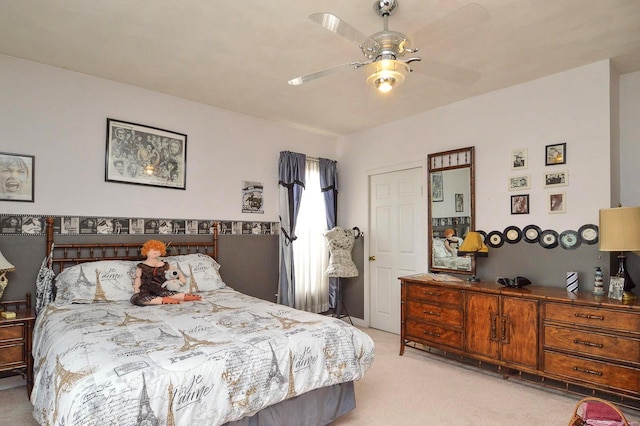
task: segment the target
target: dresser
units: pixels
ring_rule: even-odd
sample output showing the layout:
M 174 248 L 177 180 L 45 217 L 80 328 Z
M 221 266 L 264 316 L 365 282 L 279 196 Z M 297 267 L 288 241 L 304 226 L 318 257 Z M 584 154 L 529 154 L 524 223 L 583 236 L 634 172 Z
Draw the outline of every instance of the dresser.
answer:
M 35 313 L 31 307 L 31 295 L 27 294 L 25 299 L 21 300 L 0 302 L 0 312 L 4 311 L 15 312 L 16 314 L 15 318 L 4 318 L 0 316 L 0 371 L 15 371 L 19 372 L 26 378 L 29 395 L 33 386 L 33 359 L 31 354 L 33 326 L 35 321 Z
M 602 392 L 620 399 L 616 402 L 635 408 L 640 408 L 640 302 L 625 303 L 586 292 L 575 294 L 569 293 L 563 288 L 552 288 L 533 285 L 516 289 L 489 282 L 439 281 L 438 275 L 421 274 L 401 277 L 401 356 L 407 347 L 446 354 L 455 353 L 458 359 L 477 361 L 478 365 L 487 363 L 530 380 L 578 393 Z

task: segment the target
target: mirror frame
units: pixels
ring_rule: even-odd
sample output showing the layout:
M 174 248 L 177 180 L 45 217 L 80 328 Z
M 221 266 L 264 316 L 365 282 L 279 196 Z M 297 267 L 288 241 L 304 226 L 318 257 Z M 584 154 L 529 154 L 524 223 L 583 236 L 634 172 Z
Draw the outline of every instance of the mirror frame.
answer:
M 428 155 L 428 180 L 427 184 L 428 190 L 428 264 L 430 272 L 444 272 L 471 275 L 475 275 L 476 264 L 475 263 L 475 257 L 471 257 L 471 269 L 468 271 L 438 267 L 434 267 L 433 256 L 433 225 L 432 208 L 433 204 L 432 197 L 432 173 L 465 168 L 469 168 L 470 186 L 469 190 L 470 216 L 469 231 L 475 230 L 475 181 L 474 146 L 469 147 L 435 153 Z M 454 198 L 454 193 L 449 195 Z

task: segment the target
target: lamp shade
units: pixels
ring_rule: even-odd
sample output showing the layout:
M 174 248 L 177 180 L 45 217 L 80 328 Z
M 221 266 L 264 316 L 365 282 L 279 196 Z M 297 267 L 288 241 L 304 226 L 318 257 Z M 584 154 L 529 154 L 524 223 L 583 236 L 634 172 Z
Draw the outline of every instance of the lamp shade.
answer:
M 471 231 L 467 233 L 467 234 L 462 244 L 458 250 L 458 256 L 471 255 L 484 257 L 488 257 L 488 247 L 484 243 L 482 235 L 476 231 Z
M 371 85 L 381 92 L 387 92 L 403 83 L 407 74 L 411 71 L 409 65 L 402 61 L 390 59 L 381 59 L 383 60 L 378 60 L 366 66 L 365 70 L 368 76 L 367 79 L 367 84 Z
M 600 251 L 640 251 L 640 207 L 617 207 L 608 209 L 601 209 L 599 213 L 599 247 Z
M 9 262 L 7 260 L 2 254 L 0 251 L 0 271 L 7 272 L 16 270 L 15 269 L 15 267 Z

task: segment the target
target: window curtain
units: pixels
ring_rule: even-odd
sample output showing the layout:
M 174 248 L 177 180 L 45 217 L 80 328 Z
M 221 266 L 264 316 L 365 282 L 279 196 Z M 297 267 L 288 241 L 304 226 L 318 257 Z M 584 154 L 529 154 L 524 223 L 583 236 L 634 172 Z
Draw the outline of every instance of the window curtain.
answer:
M 337 222 L 337 201 L 338 189 L 337 162 L 329 159 L 321 158 L 319 160 L 320 186 L 324 197 L 325 204 L 327 229 L 329 230 L 335 227 Z M 338 278 L 333 277 L 329 279 L 329 308 L 336 309 L 336 291 L 338 284 Z
M 279 240 L 280 250 L 280 261 L 278 291 L 277 301 L 281 304 L 293 307 L 295 303 L 295 279 L 292 242 L 296 239 L 295 232 L 296 222 L 305 185 L 305 177 L 306 155 L 287 151 L 281 151 L 279 159 L 279 190 L 280 236 Z
M 306 183 L 296 224 L 296 239 L 293 243 L 293 247 L 295 282 L 295 308 L 315 313 L 326 312 L 329 308 L 329 278 L 325 275 L 329 262 L 329 254 L 324 235 L 327 231 L 324 195 L 321 190 L 319 161 L 306 159 Z

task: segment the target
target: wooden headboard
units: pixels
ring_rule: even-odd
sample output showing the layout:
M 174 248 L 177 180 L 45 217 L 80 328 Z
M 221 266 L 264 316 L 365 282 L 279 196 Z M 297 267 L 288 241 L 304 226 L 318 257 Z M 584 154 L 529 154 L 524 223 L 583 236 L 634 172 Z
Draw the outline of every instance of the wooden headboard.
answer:
M 47 257 L 52 254 L 51 265 L 56 274 L 61 272 L 66 267 L 86 262 L 102 260 L 142 260 L 146 257 L 141 255 L 140 250 L 145 241 L 139 242 L 127 242 L 123 243 L 117 242 L 73 243 L 55 242 L 54 237 L 54 217 L 49 217 L 46 221 L 46 253 Z M 218 222 L 213 224 L 212 238 L 208 241 L 171 241 L 172 235 L 158 235 L 148 236 L 147 240 L 152 239 L 163 240 L 167 246 L 167 255 L 178 255 L 200 253 L 207 255 L 217 260 L 218 256 Z

